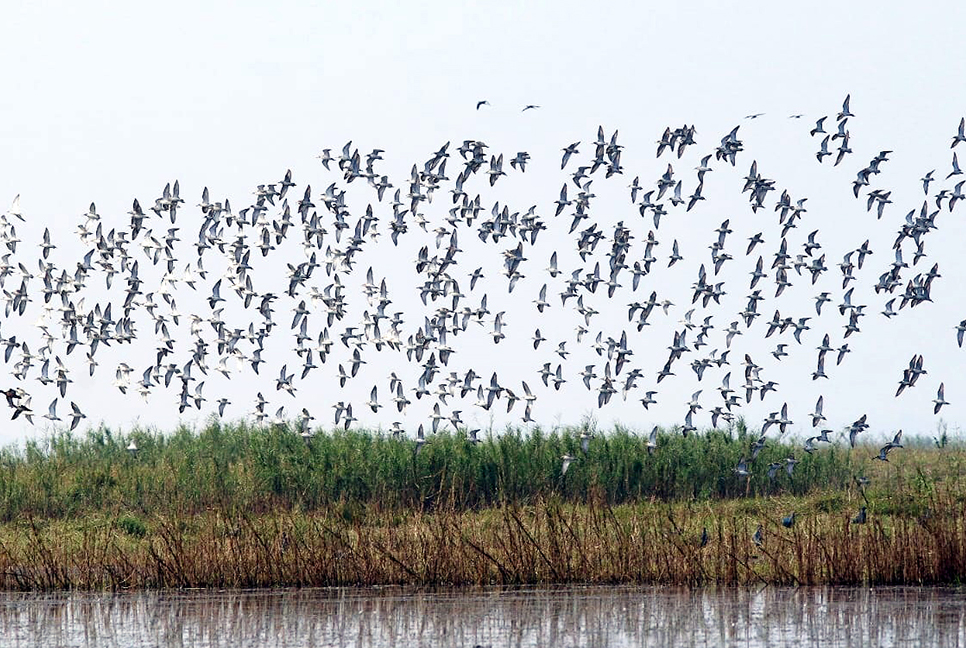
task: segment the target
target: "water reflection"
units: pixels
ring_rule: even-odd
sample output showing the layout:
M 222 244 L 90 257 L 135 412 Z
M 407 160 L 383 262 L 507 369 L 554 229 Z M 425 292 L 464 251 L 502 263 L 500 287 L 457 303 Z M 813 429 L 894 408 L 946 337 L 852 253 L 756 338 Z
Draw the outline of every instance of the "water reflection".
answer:
M 660 587 L 584 587 L 415 591 L 401 588 L 363 589 L 150 592 L 127 594 L 0 594 L 0 646 L 340 646 L 434 646 L 598 646 L 607 647 L 651 645 L 696 646 L 966 646 L 966 590 L 947 588 L 837 588 L 692 590 Z

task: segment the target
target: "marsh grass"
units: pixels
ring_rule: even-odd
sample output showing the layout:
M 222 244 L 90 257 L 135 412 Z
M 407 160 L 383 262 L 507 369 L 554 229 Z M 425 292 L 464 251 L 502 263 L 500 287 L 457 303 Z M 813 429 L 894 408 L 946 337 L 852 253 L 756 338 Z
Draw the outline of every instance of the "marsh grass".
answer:
M 462 511 L 512 503 L 523 505 L 554 494 L 567 502 L 584 502 L 593 496 L 614 505 L 647 499 L 678 500 L 795 495 L 851 489 L 858 475 L 875 476 L 870 490 L 894 489 L 926 493 L 942 480 L 961 478 L 966 472 L 966 451 L 949 445 L 941 450 L 919 447 L 894 453 L 890 465 L 871 461 L 875 449 L 831 444 L 808 456 L 793 442 L 770 441 L 754 463 L 752 478 L 738 478 L 733 470 L 741 457 L 747 457 L 754 436 L 740 427 L 733 431 L 710 431 L 685 437 L 677 432 L 661 432 L 656 453 L 648 454 L 645 437 L 620 427 L 594 436 L 585 455 L 580 448 L 580 428 L 565 428 L 549 432 L 512 430 L 489 435 L 479 444 L 471 444 L 462 432 L 435 434 L 417 455 L 412 439 L 396 439 L 377 431 L 338 431 L 316 434 L 308 445 L 288 427 L 255 428 L 243 423 L 225 425 L 215 421 L 196 432 L 183 427 L 170 435 L 143 430 L 121 435 L 102 427 L 83 435 L 59 434 L 48 439 L 0 451 L 0 521 L 11 521 L 29 515 L 46 518 L 68 518 L 102 512 L 132 511 L 143 514 L 198 513 L 215 507 L 260 512 L 297 509 L 311 511 L 347 503 L 385 510 L 406 509 L 429 511 L 443 505 Z M 767 478 L 765 466 L 793 456 L 800 460 L 791 477 L 782 469 L 774 480 Z M 578 457 L 565 476 L 560 473 L 563 453 Z M 125 449 L 132 438 L 140 450 L 131 457 Z
M 874 504 L 864 525 L 849 522 L 860 498 L 829 510 L 817 497 L 788 497 L 761 499 L 749 506 L 746 500 L 707 501 L 700 503 L 571 504 L 552 494 L 527 505 L 512 504 L 478 511 L 443 509 L 347 518 L 339 508 L 323 512 L 281 511 L 255 515 L 215 510 L 190 516 L 154 516 L 143 522 L 146 533 L 131 533 L 132 524 L 116 518 L 96 517 L 82 521 L 28 519 L 0 527 L 0 586 L 10 589 L 102 589 L 192 587 L 223 588 L 404 584 L 425 586 L 450 585 L 581 583 L 655 583 L 697 586 L 767 584 L 799 585 L 914 584 L 961 583 L 966 572 L 966 510 L 962 501 L 940 493 L 927 499 L 927 513 L 916 517 L 880 512 Z M 797 508 L 798 522 L 789 530 L 778 521 L 791 506 Z M 760 523 L 764 540 L 759 548 L 751 538 Z M 701 544 L 702 529 L 709 533 L 706 545 Z
M 260 428 L 213 423 L 198 431 L 181 429 L 170 435 L 137 430 L 123 436 L 105 428 L 0 450 L 0 587 L 15 589 L 304 586 L 399 584 L 432 585 L 552 583 L 783 584 L 962 583 L 966 572 L 966 451 L 952 443 L 939 448 L 913 443 L 891 455 L 889 464 L 872 461 L 875 448 L 830 445 L 809 456 L 792 443 L 770 442 L 755 461 L 751 478 L 739 478 L 732 470 L 756 437 L 742 428 L 698 434 L 660 433 L 656 453 L 648 454 L 644 437 L 622 428 L 594 435 L 586 455 L 579 449 L 582 427 L 545 431 L 508 430 L 472 445 L 462 433 L 438 433 L 417 455 L 414 442 L 369 431 L 318 433 L 308 444 L 287 427 Z M 790 477 L 783 469 L 770 481 L 764 467 L 791 456 L 801 460 Z M 849 523 L 863 504 L 869 512 L 866 525 Z M 578 458 L 562 476 L 560 456 L 568 452 Z M 765 538 L 760 548 L 750 540 L 759 523 Z M 788 530 L 779 521 L 795 510 L 797 523 Z M 132 438 L 140 449 L 135 457 L 124 450 Z M 855 483 L 859 475 L 872 480 L 864 490 Z M 698 542 L 706 528 L 708 545 Z

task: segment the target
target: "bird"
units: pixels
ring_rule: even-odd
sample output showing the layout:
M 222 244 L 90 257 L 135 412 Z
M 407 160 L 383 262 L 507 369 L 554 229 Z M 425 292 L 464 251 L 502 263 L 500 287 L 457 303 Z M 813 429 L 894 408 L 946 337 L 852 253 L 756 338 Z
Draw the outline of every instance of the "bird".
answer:
M 761 548 L 763 547 L 763 528 L 760 523 L 757 528 L 752 537 L 752 540 L 756 547 Z
M 57 422 L 62 420 L 56 415 L 56 407 L 58 399 L 54 398 L 51 402 L 48 408 L 48 413 L 43 416 L 53 422 Z
M 966 122 L 966 118 L 961 118 L 959 123 L 958 130 L 957 134 L 953 138 L 951 148 L 955 148 L 960 142 L 966 142 Z
M 945 405 L 949 404 L 944 397 L 944 384 L 942 381 L 939 386 L 936 399 L 932 401 L 934 404 L 934 414 L 938 414 L 941 408 Z
M 823 405 L 824 397 L 820 395 L 816 403 L 814 412 L 811 416 L 812 420 L 812 427 L 816 427 L 820 424 L 826 420 L 823 414 Z
M 778 223 L 735 216 L 706 228 L 698 202 L 717 218 L 730 179 L 707 174 L 747 153 L 735 127 L 716 146 L 701 150 L 695 126 L 665 127 L 656 155 L 700 150 L 692 166 L 696 176 L 640 167 L 632 182 L 611 179 L 627 172 L 625 142 L 603 130 L 561 148 L 561 190 L 528 206 L 499 193 L 529 167 L 556 163 L 517 149 L 502 152 L 472 138 L 455 147 L 439 141 L 397 178 L 380 168 L 383 149 L 360 150 L 353 142 L 321 150 L 322 185 L 297 187 L 291 171 L 253 181 L 254 190 L 238 210 L 206 188 L 191 214 L 175 178 L 145 203 L 133 200 L 128 222 L 101 217 L 94 203 L 78 219 L 79 254 L 73 259 L 58 227 L 15 229 L 26 222 L 18 195 L 0 221 L 0 287 L 6 315 L 0 347 L 16 388 L 5 391 L 12 420 L 32 419 L 31 395 L 52 400 L 43 418 L 74 430 L 93 412 L 79 397 L 75 366 L 92 378 L 107 365 L 122 398 L 134 392 L 153 402 L 168 396 L 181 413 L 191 407 L 225 416 L 230 400 L 215 389 L 253 384 L 255 422 L 285 430 L 285 408 L 261 395 L 286 392 L 298 403 L 295 434 L 310 435 L 307 401 L 334 406 L 336 427 L 357 424 L 353 410 L 376 425 L 386 409 L 420 418 L 415 455 L 427 444 L 424 427 L 465 430 L 466 400 L 491 414 L 524 410 L 523 425 L 536 424 L 551 386 L 566 400 L 589 392 L 597 408 L 613 407 L 615 392 L 656 414 L 666 386 L 688 388 L 684 423 L 658 439 L 657 425 L 643 440 L 646 451 L 660 461 L 670 434 L 690 434 L 705 424 L 740 420 L 753 402 L 787 393 L 770 358 L 758 365 L 749 356 L 765 337 L 783 377 L 798 372 L 839 384 L 825 356 L 834 351 L 837 365 L 860 344 L 848 345 L 867 313 L 879 312 L 894 325 L 912 308 L 939 297 L 930 288 L 941 278 L 926 238 L 946 230 L 938 211 L 953 210 L 963 198 L 962 182 L 932 193 L 935 168 L 921 178 L 925 202 L 896 220 L 895 261 L 883 258 L 878 282 L 862 273 L 883 255 L 869 246 L 894 223 L 885 209 L 901 191 L 880 173 L 890 152 L 883 150 L 852 178 L 827 168 L 827 183 L 840 182 L 882 220 L 869 218 L 858 241 L 846 230 L 819 228 L 822 214 L 766 176 L 765 156 L 753 161 L 733 191 L 748 195 L 751 212 L 774 208 Z M 822 116 L 809 134 L 821 136 L 818 158 L 851 156 L 849 94 L 828 133 Z M 787 413 L 797 407 L 791 397 L 764 420 L 752 448 L 732 471 L 751 480 L 767 434 L 795 427 Z M 519 387 L 493 376 L 488 384 L 469 368 L 511 361 L 522 367 Z M 586 427 L 579 432 L 579 457 L 594 462 L 608 447 Z M 831 237 L 841 242 L 842 304 L 822 309 L 838 295 L 838 273 L 824 261 Z M 635 212 L 630 220 L 597 199 L 612 185 Z M 904 370 L 897 394 L 911 388 L 925 371 L 918 353 Z M 768 463 L 768 477 L 792 476 L 797 458 Z M 547 268 L 532 259 L 538 232 L 552 252 Z M 957 144 L 966 140 L 962 118 L 952 142 L 952 177 L 960 174 Z M 827 424 L 820 395 L 808 419 L 816 430 Z M 846 428 L 851 447 L 869 425 L 864 416 Z M 804 440 L 806 453 L 819 453 L 828 429 Z M 738 317 L 721 318 L 732 297 L 746 299 Z M 826 331 L 817 355 L 795 350 Z M 901 445 L 901 431 L 879 452 L 883 461 Z M 730 367 L 729 351 L 749 353 L 741 368 Z M 648 350 L 668 346 L 656 339 L 666 335 L 671 345 L 658 361 Z M 523 363 L 515 354 L 532 344 L 534 360 Z M 948 404 L 940 382 L 933 414 Z M 688 239 L 661 234 L 678 226 L 689 230 Z M 72 404 L 69 416 L 57 417 L 57 400 Z M 955 326 L 958 347 L 966 334 L 965 319 Z M 473 430 L 465 432 L 470 447 L 481 442 Z M 806 223 L 810 234 L 798 238 L 792 231 Z M 398 254 L 412 255 L 409 263 L 393 264 Z M 869 287 L 883 303 L 862 298 Z M 711 262 L 699 242 L 704 231 Z
M 850 111 L 849 107 L 850 97 L 849 93 L 843 101 L 842 109 L 837 116 L 837 121 L 842 121 L 848 118 L 854 116 Z
M 9 209 L 7 213 L 12 216 L 16 218 L 22 222 L 25 222 L 21 209 L 20 202 L 20 194 L 17 194 L 14 198 Z M 962 124 L 960 129 L 962 132 Z
M 737 466 L 733 472 L 739 476 L 743 476 L 746 477 L 751 476 L 745 459 L 741 458 Z
M 418 456 L 428 441 L 425 437 L 424 433 L 424 429 L 422 424 L 420 424 L 417 430 L 417 437 L 415 441 L 415 445 L 414 456 Z
M 78 425 L 82 419 L 86 418 L 86 415 L 81 411 L 79 407 L 75 402 L 71 401 L 71 418 L 70 431 L 73 431 Z
M 561 171 L 566 167 L 567 163 L 572 155 L 578 152 L 577 148 L 580 144 L 580 142 L 576 142 L 569 145 L 563 149 L 563 155 L 561 163 Z M 561 193 L 561 199 L 566 202 L 566 183 Z M 561 212 L 558 208 L 557 216 Z
M 562 463 L 561 472 L 561 476 L 564 476 L 572 463 L 575 459 L 575 457 L 569 454 L 565 454 L 561 456 Z
M 946 180 L 963 173 L 960 169 L 956 152 L 954 151 L 952 161 L 952 171 L 946 176 Z

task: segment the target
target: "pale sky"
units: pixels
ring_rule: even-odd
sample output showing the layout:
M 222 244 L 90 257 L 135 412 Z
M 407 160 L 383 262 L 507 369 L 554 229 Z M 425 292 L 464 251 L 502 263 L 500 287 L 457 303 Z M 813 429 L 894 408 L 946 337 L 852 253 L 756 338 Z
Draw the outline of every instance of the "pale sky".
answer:
M 391 209 L 360 181 L 349 185 L 315 159 L 323 148 L 386 149 L 379 170 L 405 192 L 410 170 L 450 140 L 449 182 L 424 209 L 432 229 L 443 223 L 460 160 L 454 149 L 465 139 L 482 140 L 508 160 L 521 150 L 532 156 L 525 174 L 511 170 L 491 189 L 482 177 L 473 182 L 487 213 L 496 200 L 523 214 L 532 204 L 547 225 L 521 269 L 526 278 L 507 296 L 501 253 L 517 242 L 482 245 L 471 227 L 460 230 L 460 277 L 481 266 L 487 276 L 460 304 L 475 307 L 485 291 L 493 314 L 505 310 L 507 339 L 495 347 L 480 327 L 448 341 L 456 348 L 450 370 L 498 376 L 518 394 L 523 379 L 538 393 L 533 417 L 545 425 L 577 423 L 586 415 L 640 429 L 682 423 L 692 392 L 703 389 L 697 425 L 705 428 L 723 373 L 731 369 L 733 389 L 742 383 L 741 357 L 748 352 L 780 390 L 739 410 L 754 428 L 787 401 L 793 430 L 805 434 L 816 398 L 824 394 L 828 426 L 837 430 L 866 413 L 875 433 L 933 434 L 940 419 L 956 430 L 966 421 L 966 378 L 953 327 L 965 317 L 962 206 L 937 218 L 938 231 L 926 237 L 926 259 L 903 273 L 903 281 L 940 263 L 930 302 L 888 320 L 879 313 L 891 295 L 876 295 L 871 288 L 893 259 L 891 245 L 906 213 L 924 201 L 919 177 L 936 168 L 931 194 L 952 186 L 950 142 L 966 109 L 966 63 L 960 53 L 966 9 L 961 3 L 811 3 L 805 7 L 763 2 L 621 3 L 440 3 L 165 2 L 153 7 L 116 3 L 37 2 L 5 9 L 0 96 L 0 210 L 19 194 L 26 223 L 15 222 L 21 243 L 12 259 L 36 271 L 43 228 L 51 228 L 56 266 L 72 271 L 88 249 L 73 232 L 93 200 L 106 228 L 125 227 L 134 197 L 146 208 L 177 178 L 186 204 L 179 215 L 179 270 L 194 258 L 202 187 L 239 210 L 253 202 L 253 189 L 293 171 L 293 206 L 309 183 L 315 197 L 333 181 L 345 190 L 354 219 L 373 203 L 383 237 L 360 253 L 355 272 L 342 279 L 357 290 L 369 266 L 386 281 L 411 333 L 427 313 L 414 293 L 416 251 L 435 240 L 413 224 L 398 249 L 387 238 Z M 135 383 L 158 345 L 150 319 L 142 315 L 135 345 L 98 349 L 96 377 L 88 379 L 84 350 L 54 350 L 68 365 L 73 382 L 57 410 L 62 419 L 74 400 L 94 424 L 159 426 L 202 422 L 222 395 L 231 399 L 226 418 L 245 417 L 258 390 L 290 417 L 306 406 L 323 426 L 332 425 L 332 403 L 351 402 L 362 426 L 401 420 L 411 430 L 427 419 L 433 401 L 414 402 L 404 418 L 388 408 L 375 416 L 363 405 L 373 384 L 388 405 L 388 374 L 396 370 L 410 391 L 420 370 L 401 355 L 367 353 L 364 369 L 343 391 L 335 385 L 336 365 L 349 357 L 339 341 L 332 359 L 300 383 L 294 399 L 274 389 L 280 366 L 301 372 L 288 329 L 295 302 L 283 298 L 275 305 L 277 327 L 260 377 L 240 368 L 229 381 L 213 373 L 206 380 L 204 409 L 177 414 L 177 389 L 155 388 L 149 402 L 111 386 L 118 362 L 131 364 Z M 582 346 L 574 340 L 574 299 L 561 308 L 562 276 L 553 281 L 543 270 L 555 249 L 565 273 L 580 267 L 566 213 L 554 220 L 554 200 L 572 172 L 591 158 L 598 125 L 621 134 L 623 176 L 594 175 L 592 216 L 606 236 L 584 273 L 605 258 L 615 223 L 622 220 L 635 234 L 628 263 L 640 257 L 650 224 L 631 203 L 627 186 L 636 175 L 650 189 L 670 161 L 689 192 L 695 184 L 694 166 L 737 124 L 744 147 L 734 169 L 718 161 L 705 178 L 704 201 L 689 213 L 675 209 L 660 223 L 655 271 L 632 294 L 628 270 L 614 300 L 599 291 L 588 301 L 599 311 Z M 804 276 L 776 300 L 773 276 L 763 280 L 759 322 L 732 343 L 731 365 L 697 382 L 689 362 L 723 343 L 723 331 L 746 304 L 749 274 L 760 252 L 768 268 L 780 238 L 774 204 L 783 189 L 807 202 L 802 222 L 788 237 L 793 256 L 815 228 L 830 270 L 812 287 Z M 695 312 L 695 321 L 714 315 L 710 346 L 686 355 L 658 388 L 658 404 L 645 411 L 636 400 L 652 388 L 689 303 L 691 286 L 723 219 L 730 219 L 723 305 Z M 642 379 L 625 404 L 619 394 L 601 411 L 577 374 L 586 364 L 604 364 L 588 346 L 598 330 L 616 338 L 626 329 Z M 835 308 L 844 292 L 836 263 L 868 238 L 874 252 L 854 283 L 853 303 L 867 305 L 860 332 L 847 339 L 853 351 L 839 368 L 827 361 L 829 380 L 811 381 L 818 345 L 826 331 L 838 347 L 846 321 Z M 824 114 L 830 133 L 845 96 L 851 94 L 851 154 L 837 167 L 814 160 L 820 141 L 807 133 Z M 39 361 L 22 384 L 10 376 L 13 359 L 0 386 L 22 386 L 33 395 L 34 427 L 10 423 L 0 434 L 0 441 L 39 436 L 53 428 L 42 417 L 56 390 L 37 381 Z M 35 277 L 27 315 L 0 321 L 0 334 L 39 348 L 40 282 Z M 301 247 L 294 245 L 251 271 L 262 292 L 285 293 L 284 262 L 300 260 Z M 681 159 L 655 158 L 655 143 L 667 126 L 695 125 L 697 143 Z M 627 325 L 627 302 L 645 300 L 652 289 L 675 303 L 668 316 L 656 312 L 641 335 Z M 777 182 L 766 209 L 753 214 L 740 187 L 753 159 L 762 175 Z M 521 403 L 507 418 L 502 401 L 486 413 L 470 397 L 454 406 L 474 428 L 520 421 Z M 765 325 L 777 308 L 785 316 L 813 316 L 800 348 L 789 335 L 764 339 Z M 571 354 L 564 364 L 567 383 L 559 393 L 541 386 L 538 371 L 564 339 Z M 851 194 L 855 174 L 881 150 L 894 151 L 858 201 Z M 912 355 L 922 353 L 927 374 L 900 398 L 892 396 Z M 196 294 L 179 285 L 178 310 L 208 315 L 209 280 Z M 872 187 L 893 192 L 882 221 L 865 211 L 865 196 Z M 350 290 L 347 325 L 358 326 L 366 303 Z M 546 281 L 552 307 L 540 316 L 531 302 Z M 561 172 L 560 149 L 578 140 L 581 153 Z M 934 417 L 931 402 L 941 381 L 951 404 Z M 748 237 L 761 230 L 766 242 L 750 258 L 743 255 Z M 174 361 L 183 364 L 190 356 L 184 320 Z M 98 301 L 104 277 L 93 272 L 86 307 Z M 834 301 L 816 318 L 812 297 L 829 290 Z M 676 238 L 685 260 L 668 270 L 666 260 Z M 778 363 L 769 353 L 778 341 L 789 343 L 789 356 Z M 131 246 L 149 282 L 159 283 L 137 246 Z M 534 327 L 549 339 L 537 352 L 529 343 Z M 170 222 L 155 219 L 148 224 L 160 238 Z M 226 267 L 206 257 L 213 279 Z M 253 318 L 233 306 L 239 328 Z M 4 287 L 13 292 L 21 281 L 15 273 Z

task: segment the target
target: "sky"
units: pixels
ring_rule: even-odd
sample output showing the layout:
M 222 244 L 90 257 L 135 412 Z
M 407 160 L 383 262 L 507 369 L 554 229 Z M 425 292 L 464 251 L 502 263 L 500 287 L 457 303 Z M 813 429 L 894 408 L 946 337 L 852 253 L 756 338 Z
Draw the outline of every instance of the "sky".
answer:
M 511 295 L 500 272 L 506 242 L 484 245 L 464 227 L 458 273 L 485 268 L 485 280 L 463 303 L 475 307 L 486 291 L 491 315 L 504 310 L 507 338 L 495 346 L 487 335 L 491 323 L 456 338 L 451 370 L 498 376 L 518 394 L 523 379 L 538 393 L 533 415 L 543 426 L 573 424 L 592 416 L 602 427 L 617 421 L 637 430 L 681 424 L 693 391 L 703 390 L 699 427 L 706 426 L 724 372 L 732 370 L 732 387 L 742 382 L 741 358 L 748 352 L 780 390 L 741 409 L 752 427 L 787 402 L 794 432 L 807 435 L 816 398 L 824 395 L 827 425 L 836 431 L 866 413 L 874 433 L 934 434 L 941 423 L 958 432 L 966 417 L 966 381 L 953 327 L 965 317 L 962 209 L 944 210 L 926 244 L 927 257 L 903 277 L 940 263 L 932 301 L 888 319 L 879 314 L 890 295 L 876 295 L 871 286 L 892 260 L 892 241 L 907 212 L 923 204 L 920 176 L 936 168 L 937 186 L 952 189 L 950 143 L 966 107 L 961 37 L 966 11 L 961 3 L 811 3 L 801 6 L 762 2 L 601 3 L 555 2 L 270 3 L 174 1 L 150 6 L 102 2 L 24 2 L 6 10 L 0 77 L 0 210 L 19 193 L 26 223 L 16 222 L 20 246 L 13 258 L 35 271 L 43 230 L 50 228 L 57 268 L 73 269 L 89 248 L 74 233 L 92 200 L 106 227 L 125 227 L 133 198 L 147 208 L 177 178 L 185 204 L 179 219 L 179 268 L 195 257 L 201 190 L 230 199 L 236 212 L 253 201 L 255 185 L 277 181 L 291 168 L 297 197 L 311 184 L 314 195 L 338 181 L 356 218 L 372 203 L 382 216 L 380 240 L 360 254 L 356 270 L 344 278 L 356 321 L 364 309 L 357 291 L 369 266 L 386 281 L 410 333 L 430 311 L 418 301 L 413 267 L 419 248 L 436 240 L 413 225 L 397 248 L 387 238 L 391 209 L 360 181 L 347 186 L 339 174 L 325 171 L 317 157 L 324 148 L 385 149 L 379 169 L 404 192 L 410 172 L 450 140 L 449 178 L 458 173 L 456 146 L 465 139 L 481 140 L 508 160 L 521 150 L 532 156 L 525 173 L 510 172 L 491 189 L 483 180 L 473 185 L 488 210 L 496 200 L 523 213 L 533 204 L 548 227 L 527 254 L 522 280 Z M 333 403 L 352 402 L 361 425 L 386 427 L 398 419 L 410 430 L 428 419 L 433 401 L 416 399 L 403 418 L 388 406 L 376 415 L 363 406 L 373 384 L 388 404 L 388 375 L 395 370 L 411 390 L 420 371 L 400 354 L 368 354 L 359 377 L 340 389 L 334 373 L 346 350 L 301 382 L 294 398 L 274 389 L 280 367 L 299 368 L 287 329 L 294 301 L 277 302 L 278 327 L 259 377 L 244 369 L 205 378 L 205 407 L 177 413 L 177 390 L 156 388 L 147 402 L 112 385 L 117 363 L 132 365 L 136 382 L 158 345 L 150 319 L 142 315 L 135 344 L 99 350 L 95 378 L 89 378 L 82 351 L 53 350 L 69 366 L 72 383 L 57 411 L 63 419 L 73 400 L 89 417 L 80 425 L 171 427 L 204 423 L 221 395 L 231 399 L 227 419 L 250 415 L 257 391 L 292 418 L 305 406 L 323 427 L 331 426 Z M 573 331 L 584 319 L 557 299 L 562 283 L 543 272 L 554 250 L 567 272 L 580 266 L 566 216 L 553 218 L 554 201 L 575 167 L 560 171 L 561 148 L 579 140 L 585 164 L 599 128 L 621 134 L 623 177 L 595 177 L 592 217 L 608 237 L 619 220 L 633 230 L 632 261 L 652 224 L 641 218 L 626 188 L 636 175 L 650 188 L 670 163 L 692 189 L 697 163 L 738 125 L 744 147 L 734 168 L 717 162 L 706 176 L 703 204 L 667 215 L 658 230 L 657 268 L 633 294 L 625 271 L 620 297 L 592 296 L 597 315 L 581 344 Z M 773 299 L 773 280 L 764 279 L 760 321 L 734 341 L 730 366 L 698 380 L 688 367 L 696 352 L 676 364 L 676 376 L 654 385 L 690 300 L 690 288 L 723 219 L 731 222 L 723 304 L 694 316 L 714 315 L 713 348 L 744 303 L 755 258 L 743 255 L 747 237 L 762 231 L 767 269 L 779 238 L 773 204 L 782 190 L 808 201 L 801 225 L 788 236 L 795 253 L 815 228 L 831 269 L 815 287 L 799 277 L 781 298 Z M 843 296 L 837 262 L 867 239 L 874 253 L 856 279 L 853 302 L 867 305 L 861 333 L 848 338 L 852 354 L 824 380 L 810 379 L 823 333 L 841 345 L 844 321 L 830 303 L 798 345 L 786 334 L 789 356 L 780 362 L 769 356 L 777 338 L 763 339 L 765 324 L 777 307 L 784 316 L 815 316 L 812 298 L 821 289 Z M 642 376 L 637 391 L 600 409 L 576 373 L 588 364 L 604 365 L 589 346 L 599 330 L 616 338 L 627 329 Z M 846 95 L 851 95 L 851 155 L 837 167 L 814 160 L 819 141 L 808 132 L 826 114 L 829 131 Z M 53 387 L 10 377 L 11 361 L 0 384 L 26 388 L 33 396 L 34 426 L 13 422 L 0 431 L 0 442 L 39 437 L 64 427 L 39 417 L 56 394 Z M 854 175 L 881 150 L 893 151 L 871 187 L 893 192 L 882 221 L 851 195 Z M 251 271 L 262 291 L 285 292 L 285 265 L 302 253 L 292 241 Z M 626 304 L 645 299 L 653 288 L 676 305 L 639 335 L 626 324 Z M 179 363 L 187 361 L 187 313 L 206 316 L 211 281 L 195 293 L 179 285 Z M 697 143 L 681 159 L 655 158 L 655 144 L 666 127 L 695 126 Z M 0 319 L 0 334 L 41 347 L 39 292 L 25 317 Z M 778 186 L 765 210 L 753 214 L 741 189 L 751 161 Z M 482 411 L 472 396 L 457 405 L 468 425 L 486 429 L 518 422 L 522 412 Z M 541 386 L 538 371 L 561 341 L 568 341 L 567 384 L 558 392 Z M 928 374 L 898 399 L 893 393 L 911 357 L 922 353 Z M 441 224 L 451 203 L 445 190 L 425 210 L 432 228 Z M 552 307 L 540 315 L 531 302 L 546 282 Z M 951 404 L 934 416 L 931 402 L 941 381 Z M 659 402 L 645 411 L 633 396 L 657 387 Z M 685 260 L 668 269 L 665 261 L 676 238 Z M 230 302 L 225 314 L 247 324 L 252 316 Z M 93 275 L 87 307 L 98 300 L 102 276 Z M 535 327 L 549 339 L 535 352 L 529 341 Z M 157 287 L 159 275 L 141 255 L 146 278 Z M 607 237 L 594 255 L 606 268 Z M 158 236 L 170 225 L 156 219 L 150 225 Z M 211 259 L 212 280 L 226 268 Z M 16 290 L 20 278 L 9 277 L 4 289 Z

